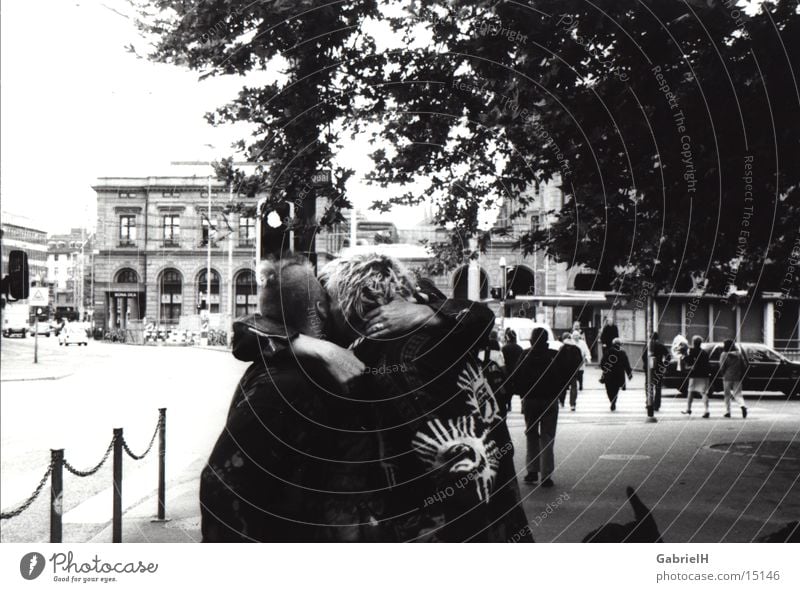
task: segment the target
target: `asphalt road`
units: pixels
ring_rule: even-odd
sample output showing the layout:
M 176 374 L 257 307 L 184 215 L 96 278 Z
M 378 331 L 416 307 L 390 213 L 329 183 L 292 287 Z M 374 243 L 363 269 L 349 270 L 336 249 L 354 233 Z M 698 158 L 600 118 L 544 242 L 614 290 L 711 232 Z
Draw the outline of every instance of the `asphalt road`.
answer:
M 144 452 L 154 432 L 160 407 L 167 407 L 167 479 L 176 478 L 193 460 L 207 455 L 219 433 L 236 384 L 246 366 L 224 351 L 170 347 L 130 346 L 91 341 L 88 346 L 59 347 L 56 338 L 39 338 L 39 364 L 33 365 L 33 339 L 2 339 L 0 418 L 0 502 L 4 511 L 15 507 L 31 493 L 49 465 L 50 448 L 64 448 L 67 461 L 82 471 L 99 463 L 111 440 L 113 428 L 123 427 L 126 441 L 136 455 Z M 85 540 L 111 516 L 111 463 L 110 459 L 95 476 L 79 478 L 64 472 L 64 541 Z M 45 541 L 49 535 L 49 484 L 33 505 L 19 517 L 1 522 L 0 541 Z M 157 487 L 157 459 L 155 450 L 140 462 L 124 457 L 123 499 L 125 508 Z M 37 380 L 20 380 L 29 375 Z
M 712 399 L 712 419 L 702 420 L 699 400 L 691 417 L 679 414 L 687 402 L 666 391 L 658 423 L 646 423 L 641 374 L 620 396 L 617 412 L 611 413 L 595 369 L 589 369 L 576 412 L 561 410 L 556 445 L 555 488 L 549 489 L 520 484 L 525 506 L 537 541 L 579 542 L 589 531 L 609 521 L 624 523 L 633 518 L 625 499 L 625 487 L 632 484 L 652 511 L 666 542 L 748 542 L 800 518 L 800 401 L 787 401 L 773 395 L 747 394 L 750 415 L 743 421 L 735 408 L 733 419 L 722 419 L 722 399 Z M 50 448 L 65 448 L 67 460 L 81 470 L 99 462 L 116 427 L 124 427 L 126 440 L 137 454 L 145 449 L 154 430 L 159 407 L 167 407 L 167 478 L 176 483 L 195 478 L 199 461 L 206 457 L 221 428 L 234 387 L 245 366 L 226 352 L 191 348 L 129 346 L 91 341 L 88 347 L 59 347 L 53 338 L 40 338 L 40 364 L 33 366 L 33 339 L 3 339 L 0 404 L 0 504 L 4 511 L 16 506 L 34 489 L 48 465 Z M 88 541 L 106 526 L 111 514 L 111 462 L 107 462 L 95 476 L 80 478 L 65 474 L 64 541 Z M 48 536 L 49 487 L 20 517 L 1 522 L 0 542 L 46 541 Z M 156 486 L 156 455 L 152 453 L 139 463 L 125 457 L 123 506 L 129 508 L 151 495 Z M 521 478 L 525 471 L 524 423 L 516 402 L 508 421 L 516 448 L 515 461 Z

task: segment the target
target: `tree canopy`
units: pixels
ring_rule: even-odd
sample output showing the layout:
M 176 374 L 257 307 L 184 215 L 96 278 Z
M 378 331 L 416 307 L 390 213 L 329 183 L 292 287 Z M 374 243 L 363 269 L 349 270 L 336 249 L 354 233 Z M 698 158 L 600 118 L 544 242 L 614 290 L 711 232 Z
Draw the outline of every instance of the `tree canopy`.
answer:
M 378 210 L 435 199 L 437 224 L 453 229 L 451 242 L 434 246 L 447 267 L 458 264 L 469 237 L 485 246 L 490 236 L 479 226 L 479 213 L 502 202 L 514 204 L 513 216 L 522 216 L 530 204 L 532 186 L 556 179 L 565 193 L 564 207 L 552 214 L 552 225 L 514 237 L 525 254 L 543 248 L 557 260 L 590 268 L 628 292 L 644 282 L 675 291 L 690 278 L 702 279 L 707 290 L 723 294 L 732 286 L 752 291 L 800 289 L 800 275 L 789 264 L 800 248 L 800 94 L 797 67 L 800 51 L 800 11 L 797 0 L 766 1 L 751 15 L 732 0 L 595 0 L 358 2 L 210 0 L 151 0 L 141 3 L 141 28 L 154 43 L 148 57 L 197 69 L 203 76 L 274 71 L 274 82 L 242 88 L 239 96 L 208 117 L 215 125 L 242 120 L 256 124 L 256 132 L 238 146 L 245 158 L 269 163 L 256 175 L 235 174 L 237 181 L 280 200 L 300 192 L 311 172 L 330 165 L 343 134 L 373 130 L 375 184 L 409 184 L 424 177 L 429 188 L 374 204 Z M 340 221 L 339 208 L 348 206 L 343 185 L 352 171 L 334 171 L 337 182 L 322 223 Z M 401 41 L 393 48 L 377 51 L 388 26 Z

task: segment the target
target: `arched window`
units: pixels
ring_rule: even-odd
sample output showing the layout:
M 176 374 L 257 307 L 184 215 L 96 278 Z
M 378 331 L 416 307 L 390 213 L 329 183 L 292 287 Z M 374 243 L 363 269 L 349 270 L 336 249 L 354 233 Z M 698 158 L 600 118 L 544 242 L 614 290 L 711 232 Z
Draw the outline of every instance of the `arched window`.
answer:
M 513 298 L 521 296 L 530 296 L 535 295 L 535 277 L 533 272 L 526 266 L 520 265 L 516 265 L 507 269 L 506 275 L 507 283 L 507 298 Z
M 210 313 L 220 313 L 220 276 L 213 268 L 211 271 L 211 302 L 209 310 Z M 198 305 L 201 309 L 206 307 L 206 293 L 208 288 L 207 281 L 207 270 L 203 270 L 198 277 L 197 283 Z
M 172 269 L 167 269 L 162 272 L 159 281 L 160 307 L 160 314 L 161 322 L 166 323 L 173 324 L 177 324 L 181 315 L 182 295 L 182 277 L 179 271 Z
M 458 269 L 453 276 L 453 297 L 457 299 L 468 299 L 468 266 L 466 265 Z M 489 297 L 489 279 L 487 273 L 480 267 L 479 296 L 480 299 L 485 299 Z
M 243 316 L 257 312 L 258 303 L 257 298 L 258 287 L 256 281 L 256 277 L 254 272 L 250 270 L 245 270 L 236 275 L 235 282 L 235 303 L 236 301 L 235 313 L 237 317 Z
M 135 284 L 139 282 L 138 275 L 136 271 L 130 268 L 124 268 L 117 272 L 115 280 L 116 283 L 122 283 Z

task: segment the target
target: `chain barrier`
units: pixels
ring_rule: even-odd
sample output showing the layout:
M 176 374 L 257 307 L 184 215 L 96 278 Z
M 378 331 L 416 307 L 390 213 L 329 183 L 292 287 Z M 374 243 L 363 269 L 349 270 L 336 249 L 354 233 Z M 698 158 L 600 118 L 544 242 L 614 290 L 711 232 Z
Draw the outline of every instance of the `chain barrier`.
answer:
M 76 470 L 65 458 L 63 462 L 65 468 L 71 473 L 79 477 L 86 477 L 95 474 L 103 465 L 109 457 L 113 449 L 114 443 L 116 438 L 112 437 L 111 441 L 103 457 L 97 465 L 91 469 L 84 471 Z
M 156 427 L 153 434 L 149 444 L 145 452 L 140 455 L 134 454 L 129 447 L 124 437 L 122 439 L 122 445 L 124 450 L 132 459 L 137 460 L 141 460 L 146 457 L 151 450 L 159 433 L 161 426 L 161 418 L 157 422 Z
M 36 499 L 44 488 L 46 483 L 52 472 L 53 467 L 52 462 L 48 467 L 43 477 L 31 496 L 15 510 L 0 513 L 0 520 L 3 520 L 13 518 L 25 511 Z

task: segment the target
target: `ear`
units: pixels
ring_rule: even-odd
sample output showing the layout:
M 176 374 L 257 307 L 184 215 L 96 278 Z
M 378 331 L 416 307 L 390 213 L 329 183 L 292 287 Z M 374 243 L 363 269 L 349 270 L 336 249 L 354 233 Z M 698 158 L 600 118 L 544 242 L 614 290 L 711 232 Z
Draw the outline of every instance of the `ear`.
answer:
M 321 321 L 325 322 L 328 319 L 329 309 L 326 302 L 318 301 L 315 302 L 316 312 Z

